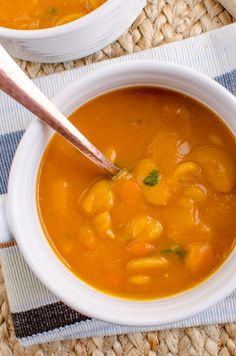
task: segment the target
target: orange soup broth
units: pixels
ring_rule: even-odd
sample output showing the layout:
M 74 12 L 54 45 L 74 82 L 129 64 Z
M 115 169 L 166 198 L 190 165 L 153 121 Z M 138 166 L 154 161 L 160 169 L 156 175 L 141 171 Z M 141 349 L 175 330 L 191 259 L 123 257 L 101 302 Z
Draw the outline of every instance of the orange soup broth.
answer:
M 177 244 L 187 248 L 189 243 L 205 240 L 210 241 L 214 254 L 212 261 L 206 272 L 194 275 L 187 269 L 182 257 L 171 253 L 162 255 L 169 261 L 166 269 L 148 273 L 152 282 L 142 286 L 132 285 L 127 280 L 126 265 L 131 260 L 126 238 L 113 239 L 96 237 L 93 248 L 87 248 L 80 239 L 80 227 L 91 219 L 81 211 L 81 203 L 85 190 L 100 178 L 104 177 L 99 169 L 85 158 L 74 148 L 56 133 L 50 142 L 43 157 L 39 173 L 37 198 L 39 214 L 46 237 L 56 254 L 75 275 L 90 285 L 108 294 L 133 299 L 149 299 L 165 297 L 184 291 L 194 286 L 212 274 L 223 262 L 232 250 L 235 241 L 236 225 L 236 200 L 235 189 L 227 194 L 215 194 L 203 176 L 200 183 L 205 186 L 208 192 L 207 199 L 198 205 L 198 213 L 204 224 L 201 237 L 198 230 L 192 230 L 191 235 L 183 236 L 179 234 L 179 240 L 171 239 L 168 230 L 171 224 L 178 228 L 182 218 L 175 203 L 184 194 L 181 190 L 172 193 L 171 201 L 165 206 L 158 207 L 146 204 L 140 196 L 136 197 L 128 204 L 121 204 L 118 194 L 114 190 L 115 202 L 110 212 L 115 234 L 122 235 L 123 231 L 120 226 L 134 218 L 139 214 L 148 214 L 162 222 L 163 234 L 153 243 L 156 253 Z M 236 160 L 235 139 L 229 130 L 215 114 L 194 100 L 181 94 L 162 89 L 146 88 L 131 88 L 115 91 L 96 98 L 81 107 L 70 116 L 70 121 L 104 153 L 110 146 L 115 149 L 117 156 L 116 164 L 133 171 L 139 160 L 149 156 L 148 148 L 156 136 L 171 132 L 177 133 L 190 146 L 190 152 L 182 161 L 188 161 L 192 151 L 203 145 L 220 144 L 229 152 L 235 164 Z M 162 169 L 168 171 L 174 169 L 171 148 L 165 144 L 159 146 L 163 156 Z
M 13 29 L 24 30 L 32 30 L 43 29 L 58 26 L 75 20 L 86 15 L 104 3 L 107 0 L 30 0 L 26 1 L 18 0 L 1 0 L 0 15 L 0 26 Z

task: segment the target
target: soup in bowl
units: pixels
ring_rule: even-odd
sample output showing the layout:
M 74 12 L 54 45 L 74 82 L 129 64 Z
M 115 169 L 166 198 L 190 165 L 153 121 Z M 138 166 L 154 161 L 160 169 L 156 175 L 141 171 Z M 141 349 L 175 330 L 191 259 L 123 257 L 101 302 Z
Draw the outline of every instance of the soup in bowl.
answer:
M 14 2 L 3 0 L 1 4 L 0 13 L 0 26 L 13 29 L 24 30 L 31 30 L 54 27 L 79 19 L 97 8 L 107 0 L 57 0 L 51 2 L 47 0 L 29 0 L 23 5 L 23 0 L 14 0 Z
M 236 234 L 236 194 L 235 190 L 236 172 L 236 146 L 234 137 L 224 123 L 205 106 L 184 95 L 164 89 L 147 87 L 134 87 L 111 92 L 92 100 L 73 113 L 70 119 L 86 136 L 116 164 L 122 169 L 121 173 L 111 179 L 105 175 L 61 137 L 55 135 L 48 146 L 42 161 L 37 186 L 37 198 L 39 213 L 45 233 L 56 253 L 77 276 L 93 286 L 113 295 L 129 298 L 156 298 L 163 297 L 183 291 L 195 285 L 207 277 L 225 261 L 234 246 Z
M 56 0 L 52 1 L 48 0 L 29 0 L 27 3 L 22 0 L 11 1 L 3 0 L 0 12 L 0 42 L 12 56 L 29 61 L 45 63 L 62 62 L 78 59 L 87 56 L 100 50 L 114 41 L 125 32 L 136 19 L 145 5 L 146 0 Z
M 235 137 L 236 126 L 233 117 L 236 111 L 235 98 L 223 88 L 212 80 L 195 72 L 176 65 L 147 62 L 142 63 L 136 62 L 105 67 L 86 76 L 73 84 L 56 97 L 54 101 L 65 114 L 70 115 L 70 120 L 116 164 L 123 169 L 123 173 L 112 179 L 104 175 L 76 150 L 48 128 L 36 120 L 28 129 L 16 153 L 9 179 L 8 213 L 11 229 L 25 258 L 38 277 L 62 300 L 75 309 L 90 316 L 112 322 L 134 325 L 153 325 L 176 321 L 197 313 L 221 299 L 235 288 L 235 223 L 233 217 L 235 210 Z

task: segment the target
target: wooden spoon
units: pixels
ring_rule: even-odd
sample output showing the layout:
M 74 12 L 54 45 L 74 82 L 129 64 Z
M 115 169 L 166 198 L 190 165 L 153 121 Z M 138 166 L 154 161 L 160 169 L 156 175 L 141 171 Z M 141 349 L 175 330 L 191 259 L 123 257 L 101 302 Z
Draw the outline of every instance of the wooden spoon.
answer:
M 85 156 L 111 176 L 114 176 L 120 172 L 120 169 L 117 167 L 101 152 L 69 121 L 57 108 L 34 84 L 7 53 L 0 44 L 0 89 L 1 89 L 34 114 L 41 120 L 61 135 L 81 152 Z

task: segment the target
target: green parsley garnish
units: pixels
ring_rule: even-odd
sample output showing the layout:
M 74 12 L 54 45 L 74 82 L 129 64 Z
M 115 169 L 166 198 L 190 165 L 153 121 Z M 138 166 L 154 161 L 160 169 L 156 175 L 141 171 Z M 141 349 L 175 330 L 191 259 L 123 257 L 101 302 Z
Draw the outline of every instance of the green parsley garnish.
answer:
M 159 174 L 158 170 L 154 170 L 156 169 L 152 170 L 149 174 L 143 181 L 144 184 L 149 186 L 153 186 L 157 184 L 158 184 L 160 178 L 160 174 Z
M 48 11 L 51 16 L 52 16 L 56 15 L 57 11 L 58 10 L 54 7 L 50 7 Z
M 168 254 L 175 254 L 180 257 L 185 257 L 186 253 L 187 252 L 178 245 L 174 245 L 176 246 L 173 246 L 168 249 L 164 249 L 160 251 L 161 253 Z

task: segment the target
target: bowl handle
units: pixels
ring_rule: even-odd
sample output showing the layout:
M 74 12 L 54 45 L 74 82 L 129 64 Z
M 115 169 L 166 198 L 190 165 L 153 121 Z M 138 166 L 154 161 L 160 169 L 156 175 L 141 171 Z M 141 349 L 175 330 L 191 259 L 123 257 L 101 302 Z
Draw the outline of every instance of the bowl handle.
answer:
M 10 233 L 7 221 L 6 206 L 6 200 L 7 196 L 6 194 L 4 195 L 0 195 L 0 243 L 7 243 L 13 240 L 13 239 Z

